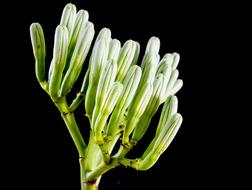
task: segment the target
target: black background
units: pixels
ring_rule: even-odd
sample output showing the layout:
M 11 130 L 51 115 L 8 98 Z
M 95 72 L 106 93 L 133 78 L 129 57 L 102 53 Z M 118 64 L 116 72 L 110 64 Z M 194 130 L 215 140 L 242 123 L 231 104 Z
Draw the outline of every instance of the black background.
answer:
M 229 61 L 227 56 L 232 56 L 234 51 L 239 54 L 241 50 L 235 46 L 228 52 L 226 47 L 234 45 L 233 30 L 239 20 L 234 10 L 234 6 L 227 3 L 209 3 L 170 1 L 139 2 L 135 1 L 73 1 L 37 1 L 16 3 L 6 6 L 10 11 L 1 18 L 8 17 L 7 22 L 3 21 L 4 30 L 7 34 L 2 36 L 2 41 L 7 41 L 3 57 L 7 58 L 6 65 L 11 76 L 3 77 L 2 84 L 2 95 L 7 95 L 2 104 L 7 105 L 3 108 L 6 115 L 3 119 L 9 123 L 1 125 L 7 131 L 1 133 L 3 155 L 7 168 L 3 170 L 8 184 L 8 189 L 12 189 L 16 186 L 23 189 L 79 189 L 79 175 L 78 156 L 74 146 L 60 115 L 49 98 L 42 90 L 37 83 L 34 71 L 34 62 L 29 33 L 29 27 L 32 22 L 38 22 L 42 25 L 45 34 L 47 50 L 47 64 L 49 64 L 52 53 L 54 31 L 60 19 L 62 11 L 67 2 L 71 2 L 75 4 L 78 10 L 83 9 L 87 10 L 95 27 L 96 35 L 102 27 L 107 27 L 111 29 L 113 38 L 119 39 L 122 43 L 129 39 L 137 40 L 141 46 L 141 56 L 149 38 L 154 35 L 161 39 L 161 56 L 168 52 L 178 52 L 182 57 L 179 65 L 180 77 L 184 82 L 184 86 L 177 95 L 179 100 L 179 111 L 183 116 L 184 120 L 181 128 L 168 150 L 164 153 L 154 167 L 145 172 L 136 171 L 132 169 L 120 167 L 112 170 L 105 174 L 100 185 L 101 190 L 109 189 L 113 190 L 160 189 L 175 189 L 186 188 L 198 189 L 243 186 L 239 179 L 244 168 L 238 158 L 243 156 L 235 140 L 236 136 L 230 132 L 240 133 L 234 120 L 237 114 L 232 111 L 237 103 L 232 96 L 238 92 L 233 87 L 239 85 L 232 77 L 232 70 L 238 67 Z M 88 132 L 87 120 L 83 117 L 84 107 L 78 108 L 77 120 L 83 133 Z M 158 120 L 158 115 L 152 123 L 149 135 L 139 145 L 139 150 L 143 150 L 151 139 L 151 135 Z M 79 82 L 74 90 L 78 91 Z M 231 89 L 231 94 L 225 93 Z M 2 70 L 2 77 L 6 73 Z

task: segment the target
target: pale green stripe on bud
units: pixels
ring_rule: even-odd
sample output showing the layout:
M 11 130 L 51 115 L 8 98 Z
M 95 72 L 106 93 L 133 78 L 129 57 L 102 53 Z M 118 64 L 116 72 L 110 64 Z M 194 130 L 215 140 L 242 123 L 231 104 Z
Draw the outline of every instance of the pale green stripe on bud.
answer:
M 74 5 L 70 3 L 66 5 L 63 10 L 60 22 L 60 25 L 63 25 L 67 27 L 68 31 L 68 35 L 70 36 L 68 36 L 70 39 L 73 30 L 76 17 L 76 9 L 75 5 Z
M 149 83 L 145 83 L 141 88 L 136 94 L 129 107 L 128 115 L 127 118 L 127 122 L 124 133 L 123 137 L 123 141 L 124 143 L 128 143 L 129 141 L 129 137 L 132 132 L 136 126 L 137 123 L 144 112 L 149 101 L 153 90 L 153 85 Z
M 136 42 L 132 40 L 127 40 L 129 41 L 126 41 L 121 50 L 118 60 L 118 71 L 116 80 L 119 81 L 123 81 L 123 80 L 126 75 L 129 68 L 132 64 L 136 62 L 139 55 L 139 44 Z
M 161 103 L 161 98 L 164 86 L 163 87 L 164 80 L 164 76 L 161 74 L 159 74 L 156 78 L 153 84 L 153 91 L 151 97 L 145 110 L 138 123 L 139 123 L 135 129 L 132 136 L 132 142 L 136 143 L 137 142 L 142 138 L 148 128 L 149 125 L 152 118 L 157 111 L 159 106 Z
M 136 47 L 135 53 L 132 63 L 132 65 L 138 64 L 137 63 L 139 57 L 140 49 L 140 44 L 139 43 L 135 41 Z
M 123 85 L 121 83 L 117 82 L 115 82 L 106 97 L 106 99 L 102 106 L 98 116 L 95 123 L 94 127 L 93 131 L 94 130 L 96 141 L 99 145 L 102 141 L 103 142 L 102 132 L 106 124 L 108 117 L 113 110 L 123 89 Z
M 94 46 L 93 49 L 89 63 L 90 70 L 89 79 L 89 83 L 86 95 L 85 102 L 86 113 L 88 117 L 91 117 L 95 104 L 95 100 L 97 88 L 100 76 L 101 70 L 105 65 L 107 61 L 108 52 L 108 48 L 107 41 L 103 39 L 101 39 L 97 41 Z
M 158 126 L 156 131 L 156 135 L 158 135 L 160 132 L 162 128 L 165 124 L 166 123 L 171 119 L 172 115 L 175 115 L 173 114 L 177 113 L 178 105 L 178 101 L 176 96 L 169 96 L 165 102 L 163 106 L 163 107 L 159 121 Z
M 106 28 L 102 28 L 104 29 L 101 29 L 96 39 L 95 43 L 100 40 L 103 39 L 108 41 L 109 43 L 111 40 L 111 33 L 110 29 Z
M 161 73 L 165 75 L 167 75 L 167 72 L 170 72 L 167 70 L 171 70 L 172 68 L 173 58 L 172 54 L 168 54 L 170 53 L 167 54 L 163 57 L 158 65 L 157 72 L 156 74 L 159 75 L 157 74 Z
M 110 41 L 109 46 L 108 60 L 112 60 L 117 61 L 118 59 L 121 47 L 121 44 L 119 40 L 115 39 L 114 39 Z
M 175 95 L 182 87 L 183 85 L 183 81 L 180 79 L 178 79 L 175 83 L 171 91 L 171 94 Z
M 108 52 L 108 48 L 106 40 L 102 39 L 96 42 L 93 48 L 92 54 L 91 56 L 89 66 L 90 64 L 90 81 L 99 79 L 100 74 L 101 70 L 102 67 L 106 64 L 107 60 Z
M 109 51 L 110 47 L 110 43 L 112 39 L 111 38 L 111 33 L 110 29 L 106 28 L 104 28 L 99 31 L 101 32 L 99 32 L 95 42 L 95 45 L 98 41 L 103 40 L 105 41 L 106 48 L 105 46 L 106 54 L 105 52 L 106 56 L 108 56 Z M 103 63 L 102 67 L 106 65 L 105 64 L 108 62 L 104 62 L 104 65 Z M 108 57 L 106 57 L 106 61 L 107 59 Z
M 120 109 L 124 109 L 125 110 L 129 105 L 134 97 L 136 91 L 138 87 L 138 85 L 140 81 L 142 72 L 140 67 L 136 65 L 132 65 L 134 66 L 131 66 L 127 73 L 127 74 L 123 81 L 124 89 L 120 98 L 118 102 L 118 107 L 120 107 Z
M 142 71 L 142 77 L 140 82 L 140 86 L 141 86 L 146 83 L 153 83 L 154 80 L 156 75 L 156 70 L 158 65 L 159 59 L 159 55 L 157 54 L 153 54 L 147 53 L 144 57 L 144 58 L 141 65 Z
M 178 70 L 176 69 L 177 70 L 173 70 L 169 79 L 169 82 L 167 84 L 163 98 L 163 100 L 166 100 L 167 97 L 171 95 L 173 95 L 172 92 L 173 87 L 176 82 L 178 78 L 179 74 Z
M 131 102 L 134 96 L 141 78 L 141 69 L 139 66 L 135 65 L 134 65 L 130 67 L 124 80 L 123 81 L 123 85 L 124 87 L 122 92 L 115 109 L 110 118 L 108 126 L 108 133 L 107 131 L 108 136 L 110 135 L 114 135 L 118 130 L 119 125 L 121 125 L 123 115 Z
M 118 100 L 123 89 L 123 85 L 119 82 L 115 82 L 111 89 L 106 98 L 106 100 L 102 106 L 101 110 L 101 114 L 102 113 L 106 115 L 109 115 L 112 111 Z
M 65 72 L 69 67 L 69 66 L 72 56 L 74 50 L 78 41 L 81 40 L 82 37 L 80 35 L 84 32 L 80 32 L 84 30 L 82 29 L 88 26 L 86 23 L 88 22 L 89 15 L 88 12 L 84 10 L 79 10 L 81 11 L 78 11 L 74 25 L 74 26 L 70 41 L 69 43 L 68 52 L 67 62 L 65 68 Z
M 30 27 L 30 35 L 32 44 L 33 52 L 35 60 L 35 68 L 36 76 L 38 81 L 41 82 L 45 81 L 45 62 L 46 50 L 44 37 L 43 30 L 40 24 L 38 23 L 33 23 Z
M 61 88 L 61 96 L 65 96 L 68 92 L 69 93 L 74 84 L 78 78 L 82 69 L 83 64 L 85 60 L 91 45 L 94 35 L 94 27 L 92 23 L 88 22 L 86 27 L 82 29 L 80 33 L 79 38 L 76 44 L 76 46 L 72 55 L 69 67 L 64 77 Z
M 178 113 L 174 114 L 169 123 L 168 122 L 165 128 L 164 128 L 160 134 L 161 137 L 163 133 L 164 135 L 165 139 L 162 139 L 162 141 L 161 145 L 159 145 L 158 149 L 158 153 L 162 154 L 168 147 L 174 138 L 179 129 L 181 125 L 183 120 L 181 114 Z M 159 139 L 161 139 L 160 137 Z
M 174 71 L 177 67 L 179 63 L 180 59 L 180 55 L 178 53 L 174 53 L 172 54 L 173 56 L 173 60 L 172 67 Z
M 56 29 L 55 34 L 54 45 L 53 54 L 53 58 L 51 68 L 51 72 L 49 84 L 49 94 L 54 98 L 58 96 L 59 91 L 63 73 L 63 70 L 65 66 L 67 56 L 68 46 L 68 32 L 66 27 L 62 25 L 59 25 Z
M 158 53 L 160 49 L 160 41 L 158 37 L 151 37 L 148 42 L 147 44 L 145 53 L 149 53 L 147 52 L 158 54 Z
M 96 95 L 94 111 L 92 115 L 92 127 L 95 123 L 96 119 L 108 93 L 109 93 L 110 89 L 114 83 L 117 71 L 117 63 L 114 61 L 108 61 L 108 62 L 102 70 L 98 84 Z
M 100 109 L 105 100 L 105 98 L 107 94 L 112 86 L 115 80 L 116 75 L 117 71 L 117 63 L 114 61 L 109 61 L 109 62 L 102 70 L 98 85 L 97 90 L 96 97 L 96 101 L 95 103 L 98 108 L 98 110 Z
M 163 84 L 164 86 L 161 98 L 161 103 L 163 103 L 166 99 L 168 95 L 166 93 L 167 88 L 166 90 L 166 88 L 168 84 L 171 77 L 172 71 L 173 71 L 172 67 L 173 59 L 173 55 L 168 53 L 168 54 L 165 55 L 160 62 L 158 66 L 156 75 L 160 74 L 161 72 L 164 76 L 164 82 Z
M 163 128 L 160 134 L 156 135 L 144 153 L 138 165 L 138 170 L 146 170 L 152 167 L 157 161 L 161 155 L 168 147 L 174 138 L 180 127 L 182 123 L 182 117 L 181 115 L 176 113 L 176 114 L 173 115 L 169 123 L 166 124 Z

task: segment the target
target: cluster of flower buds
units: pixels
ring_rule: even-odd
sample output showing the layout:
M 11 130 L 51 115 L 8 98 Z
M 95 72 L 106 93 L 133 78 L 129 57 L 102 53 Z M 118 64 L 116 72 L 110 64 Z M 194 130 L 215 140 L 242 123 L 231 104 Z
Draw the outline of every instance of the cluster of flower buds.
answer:
M 178 79 L 179 73 L 177 69 L 180 57 L 177 53 L 167 53 L 160 59 L 159 51 L 160 47 L 160 41 L 157 37 L 153 37 L 148 41 L 144 56 L 140 63 L 139 58 L 140 46 L 138 42 L 131 40 L 126 41 L 122 46 L 118 39 L 112 39 L 111 32 L 108 28 L 103 28 L 99 33 L 94 43 L 87 69 L 80 92 L 85 100 L 85 105 L 86 115 L 89 119 L 90 123 L 91 133 L 96 143 L 100 147 L 106 161 L 113 157 L 112 151 L 118 141 L 122 144 L 116 156 L 117 158 L 121 158 L 121 164 L 133 167 L 139 170 L 145 170 L 149 168 L 157 161 L 160 156 L 167 148 L 176 134 L 182 122 L 182 116 L 177 113 L 177 106 L 178 102 L 175 94 L 179 91 L 183 84 L 182 80 Z M 46 53 L 44 37 L 42 27 L 37 23 L 31 24 L 30 31 L 36 64 L 36 76 L 40 84 L 55 101 L 66 96 L 71 90 L 78 78 L 80 74 L 93 40 L 95 31 L 92 23 L 88 21 L 89 17 L 88 12 L 84 10 L 76 11 L 74 4 L 69 4 L 64 8 L 60 23 L 56 28 L 54 42 L 53 55 L 47 78 L 45 70 L 45 59 Z M 136 145 L 146 132 L 154 115 L 161 104 L 164 104 L 154 138 L 140 159 L 128 159 L 125 157 L 128 151 Z M 76 108 L 79 103 L 72 107 Z

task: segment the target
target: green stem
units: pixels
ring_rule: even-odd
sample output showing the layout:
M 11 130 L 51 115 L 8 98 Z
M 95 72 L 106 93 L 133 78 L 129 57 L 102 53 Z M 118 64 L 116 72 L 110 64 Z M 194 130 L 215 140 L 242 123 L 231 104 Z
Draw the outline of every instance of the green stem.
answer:
M 66 125 L 71 136 L 78 151 L 80 157 L 84 157 L 85 153 L 86 145 L 82 136 L 75 120 L 75 118 L 73 112 L 70 112 L 65 98 L 63 98 L 55 101 L 54 102 L 56 106 L 57 106 L 61 113 L 61 115 Z
M 76 95 L 76 98 L 74 99 L 69 107 L 70 112 L 73 112 L 79 105 L 84 99 L 85 98 L 85 94 L 84 94 L 80 92 Z
M 99 166 L 94 170 L 88 173 L 87 172 L 86 180 L 88 181 L 94 179 L 96 179 L 104 174 L 104 173 L 117 166 L 120 165 L 120 164 L 117 159 L 113 159 L 110 164 L 106 164 L 104 163 Z
M 102 163 L 101 155 L 102 157 L 101 152 L 99 147 L 96 143 L 92 131 L 90 131 L 90 134 L 89 141 L 88 145 L 86 149 L 86 161 L 85 168 L 87 172 L 94 170 L 101 161 Z

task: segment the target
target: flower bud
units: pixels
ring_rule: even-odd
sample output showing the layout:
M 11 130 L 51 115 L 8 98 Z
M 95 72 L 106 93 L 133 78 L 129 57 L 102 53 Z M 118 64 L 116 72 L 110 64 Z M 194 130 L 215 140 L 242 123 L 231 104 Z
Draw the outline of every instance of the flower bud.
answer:
M 155 79 L 156 71 L 159 60 L 159 55 L 157 54 L 153 54 L 147 53 L 144 57 L 144 58 L 141 65 L 142 71 L 142 77 L 139 85 L 141 86 L 146 83 L 153 83 L 154 79 Z
M 95 134 L 95 136 L 97 143 L 101 143 L 103 140 L 102 136 L 102 132 L 106 124 L 108 117 L 113 110 L 122 91 L 123 87 L 123 86 L 121 83 L 117 82 L 116 81 L 108 93 L 97 118 L 93 129 Z
M 60 25 L 62 25 L 66 26 L 66 27 L 68 31 L 68 35 L 70 36 L 68 36 L 70 39 L 73 30 L 76 16 L 76 9 L 75 5 L 74 5 L 70 3 L 68 4 L 67 4 L 63 10 L 61 18 Z
M 88 16 L 89 18 L 88 12 L 84 10 L 79 10 L 81 11 L 78 11 L 74 25 L 74 26 L 70 41 L 69 43 L 68 52 L 67 62 L 64 70 L 66 71 L 69 67 L 69 66 L 74 50 L 76 47 L 77 42 L 81 40 L 82 38 L 81 34 L 83 34 L 83 29 L 91 24 L 86 24 L 88 21 Z
M 44 36 L 42 28 L 40 24 L 38 23 L 33 23 L 30 27 L 30 33 L 33 50 L 33 52 L 35 60 L 35 66 L 36 76 L 38 81 L 41 82 L 45 81 L 45 60 L 46 52 Z
M 111 33 L 110 29 L 106 28 L 103 28 L 99 33 L 96 39 L 95 43 L 99 40 L 103 39 L 108 41 L 108 44 L 111 40 Z
M 124 80 L 123 81 L 123 85 L 124 87 L 114 111 L 111 116 L 108 126 L 108 130 L 107 134 L 110 135 L 114 135 L 118 130 L 119 125 L 121 125 L 123 115 L 124 115 L 126 109 L 127 109 L 133 98 L 137 89 L 141 76 L 141 69 L 139 66 L 135 65 L 133 65 L 129 70 Z
M 102 70 L 98 85 L 96 96 L 96 103 L 95 101 L 96 106 L 100 109 L 105 100 L 105 98 L 110 89 L 114 83 L 117 71 L 117 63 L 114 61 L 109 61 L 109 62 Z
M 174 138 L 182 123 L 182 117 L 181 115 L 176 113 L 177 114 L 174 114 L 169 122 L 164 125 L 160 133 L 154 137 L 154 138 L 144 153 L 139 164 L 137 169 L 142 170 L 146 170 L 152 167 L 157 161 L 161 155 L 168 147 Z
M 129 141 L 129 137 L 131 133 L 134 129 L 135 128 L 137 123 L 141 116 L 144 112 L 147 105 L 151 96 L 153 89 L 153 85 L 146 82 L 136 94 L 128 109 L 129 109 L 127 118 L 127 122 L 124 133 L 123 138 L 124 143 L 126 143 Z
M 89 64 L 90 70 L 89 78 L 89 82 L 85 100 L 86 115 L 90 117 L 92 115 L 95 104 L 95 100 L 97 88 L 100 76 L 101 70 L 105 65 L 107 61 L 108 51 L 107 41 L 103 39 L 99 39 L 101 40 L 96 41 L 95 45 L 94 45 Z
M 158 53 L 160 49 L 160 42 L 159 38 L 155 37 L 151 37 L 148 42 L 147 44 L 145 53 L 152 52 L 150 53 L 158 54 Z
M 79 33 L 81 33 L 78 40 L 70 61 L 69 67 L 65 75 L 62 83 L 60 95 L 63 96 L 70 92 L 71 89 L 78 78 L 80 73 L 82 69 L 83 64 L 85 60 L 91 45 L 94 35 L 94 27 L 92 23 L 88 22 L 86 27 Z
M 125 77 L 127 72 L 129 68 L 133 63 L 134 62 L 136 62 L 136 60 L 139 54 L 139 47 L 137 43 L 131 40 L 127 40 L 129 41 L 126 41 L 121 50 L 118 60 L 118 71 L 116 80 L 119 81 L 123 81 L 124 77 Z
M 111 60 L 117 61 L 118 59 L 121 47 L 121 44 L 119 40 L 115 39 L 114 39 L 110 41 L 109 48 L 108 59 Z
M 54 43 L 53 55 L 53 59 L 50 68 L 51 66 L 51 72 L 49 80 L 49 94 L 53 97 L 57 97 L 59 92 L 61 82 L 63 73 L 63 70 L 65 66 L 67 56 L 68 46 L 68 32 L 66 27 L 62 25 L 59 25 L 56 29 Z
M 173 54 L 173 60 L 172 67 L 174 71 L 177 67 L 179 63 L 180 57 L 181 56 L 177 53 L 173 53 L 172 56 Z
M 177 113 L 178 105 L 178 101 L 176 96 L 169 96 L 165 102 L 163 106 L 163 107 L 159 121 L 158 126 L 156 132 L 156 134 L 160 133 L 161 128 L 165 125 L 165 123 L 171 119 L 172 115 L 175 115 L 173 114 Z
M 183 85 L 183 81 L 180 79 L 178 79 L 175 83 L 172 89 L 171 94 L 174 95 L 181 89 Z
M 153 86 L 153 91 L 151 97 L 145 110 L 139 121 L 139 125 L 137 125 L 133 133 L 132 137 L 132 141 L 137 142 L 142 138 L 148 128 L 149 125 L 152 118 L 158 109 L 159 106 L 161 102 L 162 88 L 164 88 L 163 86 L 164 78 L 162 74 L 160 74 L 155 80 Z
M 170 77 L 168 82 L 164 93 L 163 99 L 165 102 L 166 98 L 170 95 L 173 95 L 172 92 L 173 87 L 176 82 L 178 78 L 179 74 L 178 70 L 176 69 L 177 70 L 173 70 Z

